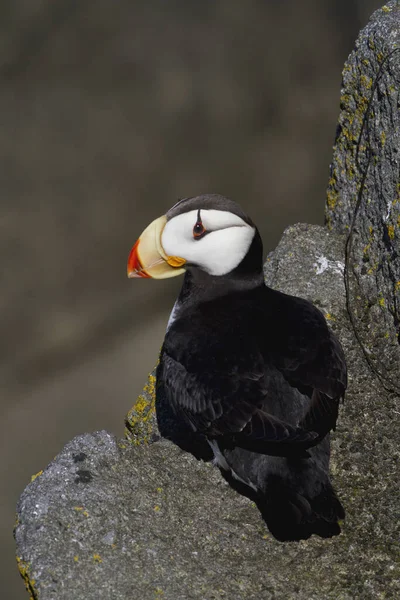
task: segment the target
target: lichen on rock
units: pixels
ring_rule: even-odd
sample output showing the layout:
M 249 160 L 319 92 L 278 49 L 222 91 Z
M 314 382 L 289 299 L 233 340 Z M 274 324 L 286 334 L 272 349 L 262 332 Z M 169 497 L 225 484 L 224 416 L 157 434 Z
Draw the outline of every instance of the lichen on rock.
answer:
M 134 444 L 149 443 L 154 440 L 159 435 L 156 421 L 155 408 L 155 383 L 156 385 L 155 369 L 148 375 L 148 379 L 141 393 L 125 418 L 125 436 L 128 441 Z
M 371 367 L 391 391 L 400 392 L 400 296 L 395 283 L 400 280 L 400 213 L 398 156 L 400 145 L 400 115 L 398 107 L 398 92 L 400 85 L 400 4 L 394 0 L 374 13 L 365 29 L 360 33 L 355 48 L 344 65 L 341 98 L 341 107 L 332 160 L 326 207 L 326 223 L 332 231 L 349 235 L 348 254 L 346 258 L 348 277 L 348 301 L 350 313 L 354 314 L 353 325 Z

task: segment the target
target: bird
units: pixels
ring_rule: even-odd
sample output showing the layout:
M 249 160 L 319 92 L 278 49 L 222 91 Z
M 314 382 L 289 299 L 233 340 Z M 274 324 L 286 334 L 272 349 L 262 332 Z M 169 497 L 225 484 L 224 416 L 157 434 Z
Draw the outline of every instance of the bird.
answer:
M 347 383 L 346 359 L 340 343 L 328 326 L 324 316 L 310 301 L 267 287 L 263 274 L 263 245 L 258 229 L 237 203 L 219 194 L 205 194 L 179 200 L 166 214 L 153 221 L 142 233 L 129 254 L 127 272 L 129 278 L 163 279 L 184 274 L 183 285 L 170 315 L 156 373 L 156 415 L 160 434 L 200 460 L 212 461 L 232 488 L 254 501 L 271 534 L 281 542 L 304 540 L 315 534 L 325 539 L 340 534 L 345 511 L 330 481 L 330 432 L 335 429 L 340 405 L 344 399 Z

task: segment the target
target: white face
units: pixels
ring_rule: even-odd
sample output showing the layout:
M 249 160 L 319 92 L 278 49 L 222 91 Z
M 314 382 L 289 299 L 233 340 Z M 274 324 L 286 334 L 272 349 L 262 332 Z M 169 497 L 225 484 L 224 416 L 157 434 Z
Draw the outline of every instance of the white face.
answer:
M 200 209 L 201 222 L 206 232 L 200 237 L 195 237 L 194 228 L 198 220 L 199 211 L 195 210 L 175 216 L 166 223 L 161 238 L 161 243 L 165 252 L 169 256 L 177 256 L 183 258 L 189 263 L 197 266 L 211 275 L 222 276 L 234 270 L 242 261 L 249 249 L 255 234 L 255 229 L 235 214 L 227 211 Z

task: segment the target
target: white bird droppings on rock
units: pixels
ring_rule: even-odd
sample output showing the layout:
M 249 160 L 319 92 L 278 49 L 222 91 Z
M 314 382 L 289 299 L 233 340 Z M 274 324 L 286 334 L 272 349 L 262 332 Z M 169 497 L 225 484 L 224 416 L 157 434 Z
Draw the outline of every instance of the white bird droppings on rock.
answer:
M 339 261 L 328 260 L 325 256 L 321 255 L 316 257 L 316 262 L 313 266 L 316 270 L 316 274 L 319 275 L 323 273 L 327 270 L 331 270 L 337 273 L 342 275 L 344 272 L 344 268 L 345 266 L 343 262 Z

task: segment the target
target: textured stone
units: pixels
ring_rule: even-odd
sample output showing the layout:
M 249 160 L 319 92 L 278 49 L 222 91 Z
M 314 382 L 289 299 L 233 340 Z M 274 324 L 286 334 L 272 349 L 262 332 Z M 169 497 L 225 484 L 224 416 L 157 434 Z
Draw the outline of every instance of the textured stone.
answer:
M 350 368 L 349 390 L 337 431 L 333 436 L 332 469 L 334 484 L 346 508 L 347 518 L 342 535 L 329 541 L 314 537 L 305 542 L 282 544 L 271 538 L 254 504 L 230 490 L 212 465 L 201 463 L 164 440 L 142 445 L 137 431 L 134 445 L 126 440 L 118 441 L 105 431 L 76 437 L 25 490 L 19 502 L 16 535 L 19 563 L 34 597 L 40 600 L 88 600 L 100 598 L 118 600 L 129 598 L 178 600 L 197 599 L 336 599 L 400 597 L 400 500 L 399 481 L 400 435 L 394 419 L 395 399 L 386 395 L 378 380 L 373 377 L 355 340 L 346 311 L 343 280 L 344 238 L 317 226 L 297 225 L 287 229 L 275 252 L 269 256 L 266 265 L 267 282 L 280 289 L 312 299 L 324 313 L 344 345 Z M 142 439 L 148 442 L 158 431 L 147 428 Z
M 340 233 L 351 233 L 348 249 L 349 303 L 354 325 L 368 360 L 389 390 L 400 392 L 400 182 L 399 178 L 400 126 L 399 98 L 400 76 L 400 3 L 394 0 L 375 12 L 366 28 L 360 33 L 355 46 L 344 67 L 341 97 L 341 106 L 327 195 L 326 222 L 331 229 Z
M 155 378 L 156 367 L 149 375 L 148 379 L 141 393 L 133 406 L 126 416 L 125 421 L 125 437 L 134 444 L 147 443 L 157 440 L 160 436 L 157 426 L 155 410 L 155 390 L 156 376 Z

